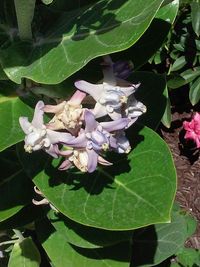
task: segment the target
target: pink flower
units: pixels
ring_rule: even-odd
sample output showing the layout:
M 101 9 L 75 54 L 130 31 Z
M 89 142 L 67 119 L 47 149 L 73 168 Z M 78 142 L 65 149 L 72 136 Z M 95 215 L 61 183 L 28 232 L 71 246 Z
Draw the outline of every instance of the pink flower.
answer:
M 183 122 L 183 127 L 186 131 L 186 133 L 184 137 L 185 139 L 189 139 L 193 140 L 196 144 L 197 148 L 200 148 L 200 114 L 198 113 L 196 113 L 193 118 L 190 122 L 186 121 Z

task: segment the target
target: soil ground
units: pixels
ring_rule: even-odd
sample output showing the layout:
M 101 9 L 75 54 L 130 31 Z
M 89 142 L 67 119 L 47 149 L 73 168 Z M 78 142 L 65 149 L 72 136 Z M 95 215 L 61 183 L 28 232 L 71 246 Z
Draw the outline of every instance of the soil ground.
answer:
M 200 249 L 200 163 L 199 150 L 196 150 L 194 145 L 192 141 L 187 142 L 184 138 L 185 133 L 183 129 L 182 124 L 184 120 L 190 120 L 195 112 L 200 110 L 199 106 L 192 107 L 187 98 L 188 92 L 180 90 L 179 92 L 176 92 L 171 95 L 172 99 L 172 123 L 170 129 L 168 129 L 163 126 L 160 127 L 160 133 L 161 135 L 167 143 L 172 153 L 177 172 L 178 182 L 178 188 L 176 198 L 177 202 L 179 202 L 180 206 L 196 218 L 198 225 L 196 232 L 190 239 L 186 241 L 186 246 Z

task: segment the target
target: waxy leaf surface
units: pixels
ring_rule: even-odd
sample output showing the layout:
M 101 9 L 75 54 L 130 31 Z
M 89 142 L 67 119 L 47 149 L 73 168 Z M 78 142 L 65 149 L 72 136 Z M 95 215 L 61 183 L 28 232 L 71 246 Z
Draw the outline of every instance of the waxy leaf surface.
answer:
M 131 247 L 130 242 L 124 242 L 110 247 L 94 249 L 86 249 L 78 247 L 72 245 L 67 242 L 64 236 L 57 231 L 50 225 L 48 221 L 44 220 L 36 223 L 36 230 L 38 238 L 46 252 L 49 257 L 54 265 L 54 266 L 59 267 L 67 266 L 74 267 L 80 267 L 84 266 L 91 267 L 128 267 L 129 265 L 131 251 Z
M 98 170 L 92 174 L 84 174 L 74 171 L 62 172 L 57 170 L 58 160 L 49 163 L 46 157 L 43 160 L 44 165 L 40 167 L 40 171 L 36 168 L 38 164 L 42 164 L 34 154 L 32 161 L 30 155 L 20 153 L 22 162 L 29 175 L 35 176 L 33 180 L 34 182 L 48 200 L 62 213 L 69 218 L 82 224 L 94 227 L 111 230 L 129 230 L 155 223 L 170 222 L 170 213 L 176 189 L 176 175 L 171 155 L 169 150 L 164 141 L 154 132 L 146 127 L 140 130 L 134 126 L 129 133 L 129 139 L 134 149 L 128 156 L 124 155 L 112 154 L 113 166 Z
M 151 0 L 147 1 L 139 0 L 102 0 L 87 8 L 83 8 L 68 12 L 64 12 L 58 16 L 54 25 L 49 27 L 44 23 L 48 30 L 43 32 L 43 36 L 39 35 L 33 43 L 14 41 L 11 45 L 4 49 L 0 50 L 0 62 L 5 72 L 10 79 L 16 83 L 20 83 L 22 78 L 28 78 L 41 83 L 50 84 L 54 84 L 59 83 L 84 66 L 92 59 L 99 56 L 127 49 L 136 42 L 148 27 L 163 1 L 161 0 Z
M 24 139 L 24 134 L 19 124 L 19 117 L 22 116 L 29 117 L 33 113 L 31 108 L 21 101 L 18 97 L 14 96 L 9 96 L 1 95 L 0 93 L 0 126 L 1 130 L 0 137 L 0 151 L 2 151 L 10 146 L 19 142 Z

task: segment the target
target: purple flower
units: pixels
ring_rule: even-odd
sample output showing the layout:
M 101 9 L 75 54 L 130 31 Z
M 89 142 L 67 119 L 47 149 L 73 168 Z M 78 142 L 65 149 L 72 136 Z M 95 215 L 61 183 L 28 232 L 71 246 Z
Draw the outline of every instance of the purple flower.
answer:
M 133 69 L 133 63 L 130 61 L 122 61 L 122 60 L 115 62 L 113 62 L 110 56 L 105 56 L 103 57 L 104 61 L 102 64 L 103 65 L 112 66 L 115 77 L 122 79 L 127 79 L 130 75 Z
M 91 172 L 95 171 L 98 163 L 105 165 L 111 164 L 101 157 L 101 153 L 110 150 L 117 150 L 119 145 L 116 138 L 114 136 L 113 132 L 124 129 L 129 123 L 129 119 L 125 118 L 122 118 L 115 121 L 105 122 L 98 123 L 95 119 L 93 113 L 86 109 L 84 115 L 85 121 L 85 129 L 81 129 L 78 137 L 71 141 L 65 142 L 65 146 L 73 148 L 73 150 L 60 151 L 62 156 L 66 155 L 67 159 L 60 167 L 60 169 L 66 169 L 71 166 L 70 162 L 72 162 L 82 171 L 86 171 Z
M 132 123 L 142 114 L 146 111 L 146 107 L 140 102 L 138 102 L 133 96 L 132 98 L 133 94 L 141 84 L 132 84 L 124 80 L 117 78 L 114 73 L 114 69 L 112 61 L 109 64 L 108 57 L 106 57 L 106 61 L 103 67 L 104 78 L 102 84 L 92 84 L 82 80 L 75 82 L 75 86 L 80 90 L 85 92 L 92 96 L 96 102 L 93 112 L 96 118 L 102 117 L 103 116 L 108 115 L 114 120 L 124 117 L 131 119 L 134 118 Z M 132 113 L 135 108 L 141 112 L 139 113 Z M 130 98 L 132 99 L 134 98 L 134 102 L 129 100 Z
M 58 156 L 55 150 L 55 144 L 67 142 L 73 138 L 70 133 L 60 133 L 49 129 L 44 125 L 43 118 L 44 113 L 43 109 L 45 104 L 41 101 L 39 101 L 36 106 L 35 109 L 33 119 L 31 123 L 29 122 L 27 117 L 20 117 L 19 120 L 20 125 L 26 135 L 25 139 L 25 143 L 24 147 L 25 151 L 31 153 L 32 151 L 36 151 L 42 149 L 46 151 L 49 154 L 54 157 L 58 157 Z

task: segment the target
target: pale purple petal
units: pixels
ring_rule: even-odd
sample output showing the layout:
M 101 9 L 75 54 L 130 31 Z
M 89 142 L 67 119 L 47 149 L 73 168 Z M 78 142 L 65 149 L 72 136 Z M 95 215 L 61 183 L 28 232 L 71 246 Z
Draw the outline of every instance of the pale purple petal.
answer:
M 125 87 L 121 87 L 120 85 L 120 89 L 127 97 L 134 93 L 136 91 L 137 87 L 136 88 L 134 84 L 130 85 L 132 86 Z
M 82 148 L 86 147 L 87 143 L 87 140 L 84 132 L 83 134 L 81 134 L 77 137 L 73 139 L 63 143 L 67 144 L 65 145 L 75 148 Z
M 103 57 L 104 61 L 102 64 L 103 66 L 103 71 L 104 77 L 103 82 L 108 84 L 112 86 L 116 86 L 117 83 L 116 80 L 114 73 L 113 64 L 111 57 L 108 55 L 107 55 Z
M 107 115 L 106 107 L 97 102 L 92 112 L 94 114 L 95 118 L 99 118 L 104 116 Z
M 113 121 L 107 122 L 101 122 L 100 124 L 103 128 L 104 129 L 109 132 L 110 132 L 123 129 L 127 126 L 130 121 L 130 119 L 125 118 L 121 118 L 121 119 Z
M 115 139 L 113 136 L 110 136 L 109 140 L 110 142 L 110 146 L 113 148 L 117 148 L 118 144 L 117 143 L 116 137 Z
M 60 165 L 58 169 L 61 170 L 65 170 L 69 169 L 72 165 L 72 163 L 67 159 L 63 161 L 61 165 Z
M 20 117 L 19 120 L 20 125 L 25 134 L 29 134 L 30 132 L 29 133 L 29 128 L 32 126 L 30 122 L 29 122 L 27 117 Z
M 99 156 L 98 157 L 98 163 L 100 163 L 101 165 L 110 166 L 114 164 L 104 159 L 103 157 Z
M 98 159 L 98 155 L 93 149 L 89 150 L 91 149 L 87 149 L 88 157 L 88 163 L 87 168 L 89 173 L 91 173 L 95 171 L 97 166 Z
M 94 131 L 97 127 L 98 124 L 96 120 L 95 119 L 94 115 L 91 111 L 87 110 L 85 110 L 84 114 L 85 122 L 85 126 L 86 124 L 85 129 L 86 133 L 89 132 L 90 132 Z
M 112 120 L 117 120 L 122 118 L 121 110 L 118 111 L 120 112 L 116 111 L 111 112 L 108 114 Z
M 77 105 L 81 104 L 82 101 L 85 97 L 86 95 L 87 94 L 78 90 L 76 90 L 76 91 L 70 99 L 69 102 L 70 102 L 75 105 Z
M 69 157 L 73 154 L 73 150 L 58 150 L 57 152 L 60 156 Z
M 49 141 L 50 139 L 51 144 L 62 143 L 66 143 L 75 138 L 73 137 L 72 136 L 72 135 L 68 133 L 58 132 L 48 129 L 47 130 L 47 134 Z
M 32 122 L 32 124 L 34 127 L 39 129 L 39 128 L 41 129 L 42 128 L 44 123 L 43 122 L 43 118 L 44 112 L 43 110 L 44 106 L 45 106 L 43 101 L 40 101 L 36 104 L 34 114 Z
M 66 103 L 66 101 L 63 101 L 63 102 L 57 105 L 45 105 L 43 109 L 45 111 L 43 112 L 52 113 L 58 113 L 62 111 L 63 110 Z
M 74 83 L 77 88 L 82 91 L 87 93 L 92 96 L 95 100 L 96 101 L 98 101 L 103 90 L 103 85 L 101 84 L 92 84 L 87 82 L 83 80 L 79 80 Z
M 46 149 L 45 148 L 45 152 L 52 156 L 52 157 L 57 158 L 58 158 L 57 150 L 56 149 L 54 145 L 50 145 L 50 147 Z

